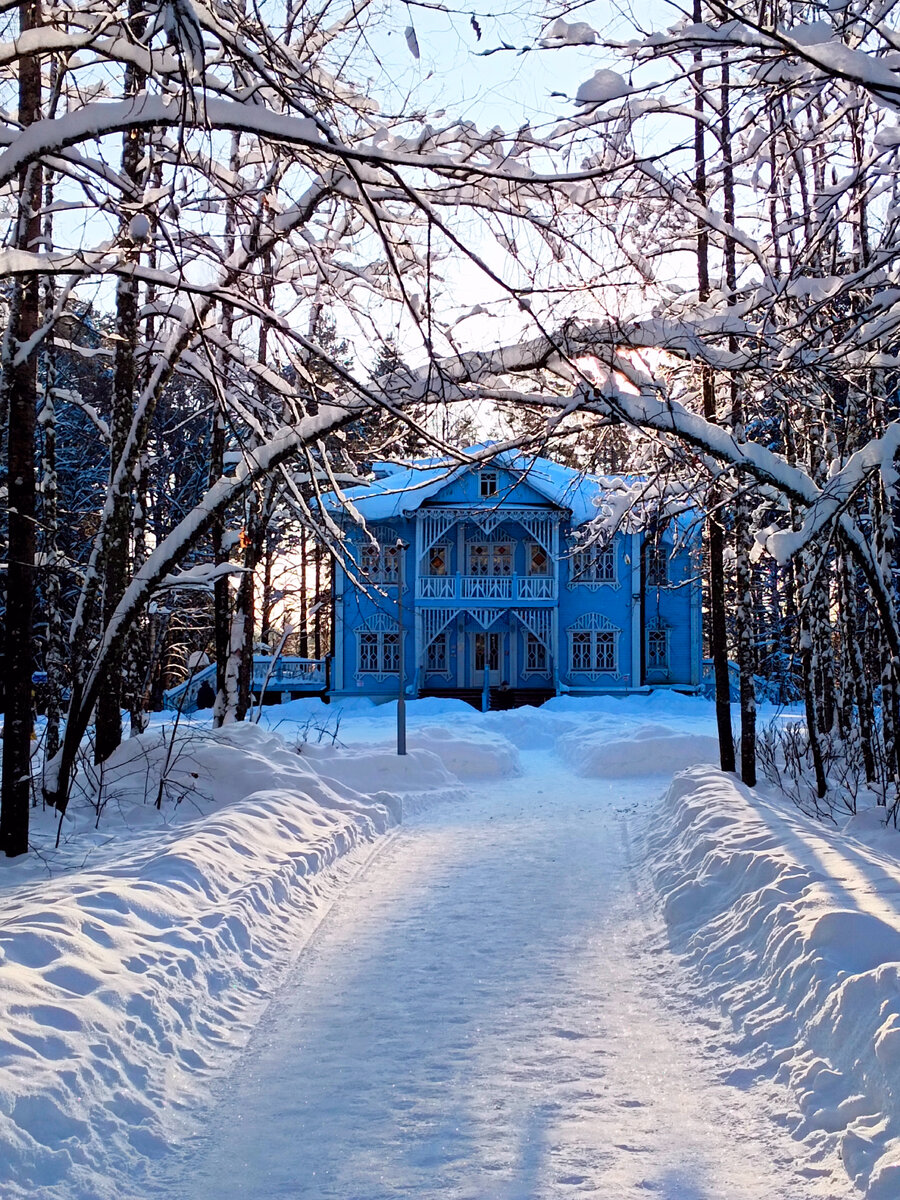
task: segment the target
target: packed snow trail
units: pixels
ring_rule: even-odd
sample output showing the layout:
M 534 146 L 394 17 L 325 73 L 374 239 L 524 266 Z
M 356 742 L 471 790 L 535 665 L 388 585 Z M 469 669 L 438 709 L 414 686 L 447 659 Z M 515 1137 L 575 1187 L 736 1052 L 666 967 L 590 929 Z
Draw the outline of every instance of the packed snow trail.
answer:
M 827 1164 L 812 1164 L 776 1117 L 791 1105 L 786 1093 L 772 1082 L 738 1087 L 723 1080 L 740 1064 L 724 1046 L 718 1017 L 690 1001 L 688 982 L 668 950 L 652 899 L 633 860 L 635 844 L 661 780 L 584 781 L 547 753 L 524 754 L 525 777 L 481 785 L 478 796 L 460 805 L 445 804 L 405 825 L 347 888 L 309 944 L 212 1110 L 200 1116 L 199 1131 L 161 1187 L 161 1195 L 198 1200 L 397 1200 L 546 1200 L 587 1195 L 616 1200 L 653 1195 L 669 1200 L 839 1200 L 853 1191 Z

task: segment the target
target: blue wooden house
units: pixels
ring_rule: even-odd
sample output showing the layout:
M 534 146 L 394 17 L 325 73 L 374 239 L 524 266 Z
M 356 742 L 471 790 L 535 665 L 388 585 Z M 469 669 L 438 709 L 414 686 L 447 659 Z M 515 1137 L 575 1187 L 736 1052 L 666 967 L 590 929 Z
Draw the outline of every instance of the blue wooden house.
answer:
M 687 517 L 637 532 L 618 532 L 607 542 L 585 539 L 586 525 L 598 516 L 598 504 L 623 481 L 584 475 L 545 459 L 504 452 L 478 466 L 430 459 L 404 467 L 377 464 L 373 482 L 324 501 L 343 534 L 344 562 L 334 573 L 334 628 L 330 684 L 331 696 L 362 695 L 389 698 L 398 695 L 401 657 L 407 696 L 452 696 L 497 704 L 537 702 L 559 693 L 617 693 L 660 687 L 696 690 L 701 684 L 701 620 L 697 530 Z

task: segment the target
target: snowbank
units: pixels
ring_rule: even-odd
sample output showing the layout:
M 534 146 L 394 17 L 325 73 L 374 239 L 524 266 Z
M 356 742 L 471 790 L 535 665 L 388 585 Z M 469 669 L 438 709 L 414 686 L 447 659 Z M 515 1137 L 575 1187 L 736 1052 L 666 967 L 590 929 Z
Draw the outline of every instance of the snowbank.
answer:
M 410 735 L 410 744 L 427 750 L 437 756 L 448 770 L 463 780 L 480 780 L 513 776 L 521 773 L 517 749 L 506 737 L 488 731 L 471 729 L 457 730 L 445 725 L 427 725 L 414 730 Z
M 39 1196 L 44 1200 L 142 1200 L 149 1192 L 148 1165 L 182 1134 L 181 1112 L 244 1043 L 281 974 L 346 878 L 370 854 L 369 843 L 397 822 L 405 799 L 458 793 L 460 788 L 435 756 L 419 751 L 391 770 L 377 756 L 299 751 L 258 726 L 241 724 L 215 733 L 188 727 L 175 740 L 161 727 L 122 745 L 103 773 L 102 812 L 77 804 L 65 824 L 65 844 L 49 879 L 34 876 L 41 859 L 8 863 L 0 873 L 4 911 L 0 947 L 0 1193 L 7 1200 Z M 79 856 L 91 865 L 65 870 Z
M 896 837 L 880 828 L 877 849 L 843 832 L 830 830 L 749 794 L 731 778 L 709 768 L 696 768 L 681 775 L 670 786 L 653 840 L 652 867 L 672 938 L 733 1020 L 746 1049 L 756 1051 L 756 1061 L 786 1078 L 794 1089 L 801 1115 L 795 1135 L 806 1139 L 836 1133 L 847 1172 L 869 1200 L 895 1200 L 900 1194 L 900 865 L 884 849 L 886 837 L 898 848 Z M 851 830 L 871 830 L 872 819 L 856 819 Z
M 348 747 L 337 747 L 332 745 L 310 744 L 302 746 L 300 753 L 307 763 L 311 763 L 324 779 L 360 792 L 401 791 L 407 798 L 403 806 L 407 814 L 418 797 L 427 795 L 436 787 L 454 788 L 459 779 L 447 769 L 440 755 L 426 749 L 410 747 L 405 758 L 397 756 L 396 749 Z
M 671 774 L 698 763 L 719 761 L 717 738 L 701 734 L 679 732 L 665 725 L 649 724 L 639 726 L 626 737 L 614 736 L 609 730 L 591 734 L 578 730 L 559 739 L 558 748 L 560 754 L 580 775 L 595 778 L 630 777 L 657 774 Z

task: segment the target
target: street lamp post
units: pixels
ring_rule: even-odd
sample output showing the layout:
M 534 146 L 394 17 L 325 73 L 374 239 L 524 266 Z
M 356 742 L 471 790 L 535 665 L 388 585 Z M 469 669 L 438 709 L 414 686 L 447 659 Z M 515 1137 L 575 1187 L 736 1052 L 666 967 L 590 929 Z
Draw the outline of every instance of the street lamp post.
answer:
M 409 544 L 399 538 L 396 543 L 397 557 L 398 615 L 398 672 L 399 676 L 397 718 L 397 756 L 407 755 L 406 740 L 405 660 L 405 644 L 403 614 L 404 568 L 404 556 Z

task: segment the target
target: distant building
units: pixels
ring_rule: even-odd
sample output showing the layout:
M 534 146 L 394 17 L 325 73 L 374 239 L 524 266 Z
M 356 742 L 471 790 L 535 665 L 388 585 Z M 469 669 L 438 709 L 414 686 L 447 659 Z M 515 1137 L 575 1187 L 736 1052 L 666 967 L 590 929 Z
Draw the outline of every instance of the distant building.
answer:
M 545 459 L 500 452 L 490 463 L 472 467 L 428 460 L 403 468 L 378 466 L 372 483 L 346 490 L 343 503 L 333 494 L 324 502 L 344 534 L 346 560 L 334 573 L 334 636 L 329 689 L 332 696 L 362 695 L 387 698 L 398 694 L 401 635 L 403 640 L 406 695 L 459 696 L 476 702 L 491 689 L 494 704 L 537 701 L 559 693 L 613 693 L 656 687 L 695 689 L 701 684 L 700 590 L 696 557 L 698 533 L 685 518 L 660 530 L 616 534 L 609 543 L 578 549 L 578 532 L 598 513 L 597 502 L 617 481 L 582 474 Z M 402 631 L 398 621 L 398 582 L 402 556 Z

